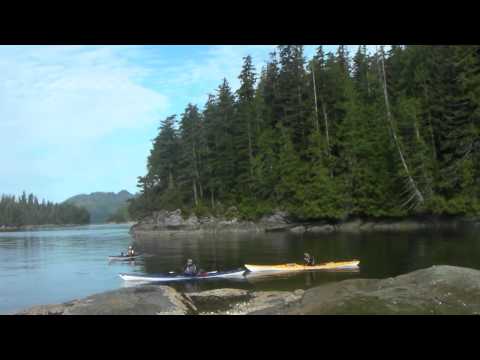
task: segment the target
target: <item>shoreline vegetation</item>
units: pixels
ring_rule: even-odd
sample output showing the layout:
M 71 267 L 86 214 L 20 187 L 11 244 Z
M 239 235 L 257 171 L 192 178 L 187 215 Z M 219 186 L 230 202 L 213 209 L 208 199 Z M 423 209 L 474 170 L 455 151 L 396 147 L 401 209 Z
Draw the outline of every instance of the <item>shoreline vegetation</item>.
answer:
M 150 224 L 145 219 L 161 211 L 182 210 L 182 214 L 192 214 L 190 228 L 210 228 L 200 220 L 211 218 L 213 222 L 237 220 L 255 229 L 255 223 L 279 210 L 285 211 L 299 223 L 325 222 L 334 227 L 351 219 L 366 219 L 370 222 L 403 221 L 433 218 L 476 217 L 480 215 L 480 46 L 458 46 L 394 45 L 386 52 L 381 45 L 374 53 L 361 45 L 355 54 L 349 54 L 346 46 L 340 46 L 335 53 L 325 53 L 321 45 L 311 59 L 306 59 L 301 45 L 281 45 L 273 53 L 265 67 L 255 70 L 251 56 L 245 57 L 239 76 L 240 87 L 234 92 L 225 78 L 202 108 L 188 103 L 183 114 L 169 116 L 161 123 L 147 162 L 147 174 L 138 178 L 139 196 L 129 201 L 128 213 L 135 219 L 144 219 L 133 231 L 162 228 L 161 222 Z M 235 209 L 238 214 L 229 214 L 229 209 Z
M 49 229 L 64 228 L 68 228 L 80 226 L 86 224 L 43 224 L 41 225 L 32 225 L 10 226 L 6 226 L 4 225 L 0 226 L 0 232 L 8 232 L 29 231 L 42 230 Z
M 132 226 L 137 223 L 130 221 L 126 221 L 124 222 L 111 222 L 99 223 L 91 224 L 93 223 L 85 224 L 53 224 L 33 225 L 11 226 L 6 226 L 4 225 L 0 226 L 0 232 L 12 232 L 29 231 L 33 231 L 51 229 L 74 228 L 74 227 L 83 226 L 107 225 L 128 225 Z
M 101 193 L 99 192 L 88 195 L 79 195 L 71 198 L 61 203 L 54 203 L 43 200 L 40 202 L 36 196 L 32 194 L 28 195 L 24 192 L 19 196 L 2 195 L 0 199 L 0 232 L 5 232 L 39 230 L 51 228 L 66 228 L 84 225 L 119 224 L 127 224 L 134 225 L 133 220 L 129 217 L 126 201 L 127 198 L 133 198 L 134 196 L 124 190 L 117 194 L 113 193 Z M 98 220 L 100 211 L 103 211 L 103 220 L 100 222 L 91 220 Z M 106 203 L 106 198 L 111 203 Z M 95 205 L 98 209 L 92 208 Z M 112 205 L 115 200 L 117 202 Z M 90 206 L 83 206 L 82 204 Z
M 137 239 L 152 236 L 157 237 L 173 235 L 185 235 L 192 236 L 196 234 L 204 234 L 220 232 L 288 232 L 300 234 L 309 233 L 352 232 L 375 231 L 410 231 L 422 229 L 454 228 L 480 225 L 480 219 L 476 217 L 454 216 L 432 216 L 376 219 L 372 218 L 351 218 L 335 222 L 324 220 L 303 221 L 292 217 L 286 212 L 278 211 L 269 215 L 265 215 L 254 221 L 246 220 L 236 216 L 236 210 L 232 208 L 228 211 L 229 216 L 216 216 L 210 215 L 198 216 L 193 213 L 186 213 L 179 209 L 172 211 L 157 211 L 134 224 L 130 229 L 131 235 Z
M 90 214 L 86 209 L 67 203 L 55 203 L 43 200 L 40 202 L 34 194 L 27 195 L 24 191 L 21 196 L 8 195 L 2 194 L 0 198 L 0 231 L 30 230 L 38 228 L 83 225 L 90 223 Z

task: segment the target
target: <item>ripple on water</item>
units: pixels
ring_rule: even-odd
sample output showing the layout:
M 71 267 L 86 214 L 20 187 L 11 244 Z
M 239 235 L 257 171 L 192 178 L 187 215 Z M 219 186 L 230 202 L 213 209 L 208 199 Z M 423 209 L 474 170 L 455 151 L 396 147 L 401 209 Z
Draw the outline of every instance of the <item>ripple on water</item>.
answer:
M 250 278 L 243 282 L 213 281 L 171 284 L 182 291 L 195 292 L 223 287 L 243 288 L 274 291 L 303 289 L 329 282 L 361 277 L 366 278 L 386 278 L 435 264 L 448 264 L 471 267 L 480 269 L 480 240 L 476 235 L 460 232 L 432 234 L 428 232 L 351 234 L 309 234 L 300 235 L 280 233 L 262 234 L 240 234 L 168 239 L 157 239 L 134 243 L 139 250 L 150 255 L 142 260 L 129 263 L 109 263 L 107 257 L 121 252 L 134 242 L 128 233 L 129 226 L 102 225 L 98 226 L 17 233 L 13 236 L 0 237 L 0 279 L 9 286 L 0 286 L 0 298 L 9 300 L 0 302 L 0 312 L 8 311 L 14 304 L 29 305 L 57 303 L 121 287 L 135 286 L 119 279 L 118 273 L 129 272 L 150 274 L 180 271 L 188 258 L 193 258 L 200 268 L 208 270 L 228 270 L 240 267 L 246 263 L 261 264 L 271 264 L 301 262 L 305 251 L 312 253 L 318 262 L 358 258 L 361 262 L 360 274 L 318 273 L 284 275 L 274 278 L 256 279 Z

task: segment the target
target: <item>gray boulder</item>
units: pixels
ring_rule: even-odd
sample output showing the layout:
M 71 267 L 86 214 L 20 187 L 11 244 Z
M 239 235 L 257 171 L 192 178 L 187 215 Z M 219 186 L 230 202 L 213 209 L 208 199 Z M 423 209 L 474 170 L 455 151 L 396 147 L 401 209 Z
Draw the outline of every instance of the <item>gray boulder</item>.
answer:
M 193 227 L 198 227 L 196 226 L 200 225 L 200 222 L 196 215 L 192 214 L 194 215 L 189 216 L 189 217 L 185 222 L 186 225 Z
M 217 311 L 227 310 L 231 308 L 233 304 L 240 302 L 251 300 L 251 295 L 247 290 L 239 289 L 233 289 L 225 288 L 223 289 L 217 289 L 199 292 L 197 293 L 189 293 L 185 295 L 195 306 L 200 313 L 212 311 L 219 312 Z
M 263 216 L 261 220 L 262 222 L 269 223 L 288 223 L 288 213 L 283 211 L 277 211 L 272 214 Z
M 306 230 L 307 230 L 305 226 L 301 225 L 300 225 L 289 229 L 289 231 L 294 233 L 298 233 L 298 234 L 306 232 Z
M 183 315 L 196 312 L 196 310 L 193 304 L 171 287 L 165 286 L 156 286 L 147 285 L 127 288 L 126 288 L 93 295 L 83 299 L 76 300 L 62 304 L 37 306 L 20 312 L 21 315 Z
M 275 314 L 280 309 L 288 308 L 292 304 L 300 300 L 304 292 L 303 290 L 297 290 L 293 292 L 285 291 L 261 291 L 248 293 L 248 296 L 240 301 L 236 300 L 234 304 L 230 304 L 228 308 L 216 309 L 213 311 L 201 313 L 204 315 L 246 315 L 269 314 Z
M 393 278 L 380 280 L 370 279 L 352 279 L 313 288 L 306 291 L 302 299 L 289 308 L 280 305 L 262 312 L 266 314 L 272 313 L 279 314 L 436 314 L 480 314 L 480 271 L 466 268 L 447 266 L 435 266 L 420 270 Z
M 186 225 L 184 220 L 180 209 L 178 209 L 172 212 L 165 212 L 165 215 L 159 224 L 160 225 L 162 225 L 166 227 L 170 227 L 171 226 L 176 227 L 184 225 Z
M 325 225 L 318 225 L 312 226 L 307 229 L 307 232 L 312 233 L 330 233 L 334 231 L 335 231 L 335 227 L 333 225 L 327 224 Z
M 288 213 L 281 211 L 277 211 L 270 215 L 266 215 L 261 218 L 258 224 L 263 227 L 267 231 L 280 231 L 288 229 L 291 227 L 290 222 L 288 217 Z

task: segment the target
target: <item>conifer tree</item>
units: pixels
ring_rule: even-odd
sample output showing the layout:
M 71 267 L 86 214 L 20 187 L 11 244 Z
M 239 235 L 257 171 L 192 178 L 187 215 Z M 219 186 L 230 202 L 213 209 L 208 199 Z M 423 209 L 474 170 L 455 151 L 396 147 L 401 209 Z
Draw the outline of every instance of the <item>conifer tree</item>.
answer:
M 200 172 L 200 155 L 199 153 L 201 145 L 201 117 L 197 107 L 189 103 L 181 117 L 180 126 L 180 130 L 181 134 L 180 139 L 180 164 L 179 175 L 181 180 L 186 188 L 191 189 L 191 203 L 197 206 L 199 203 L 201 194 L 200 189 L 201 185 Z
M 336 51 L 326 54 L 320 45 L 312 59 L 304 59 L 302 45 L 281 45 L 273 52 L 257 79 L 251 56 L 246 56 L 240 73 L 240 87 L 234 92 L 225 79 L 200 112 L 195 105 L 189 104 L 180 119 L 179 129 L 175 125 L 175 115 L 167 118 L 160 128 L 149 157 L 147 174 L 139 178 L 140 196 L 131 202 L 130 207 L 143 216 L 156 209 L 205 205 L 220 211 L 223 205 L 238 205 L 249 211 L 246 217 L 259 216 L 275 208 L 288 210 L 292 215 L 302 219 L 343 219 L 349 216 L 392 217 L 419 214 L 479 214 L 480 187 L 480 46 L 391 46 L 389 50 L 372 53 L 362 44 L 350 60 L 347 46 L 341 44 Z M 18 222 L 25 214 L 9 210 L 12 200 L 5 198 L 2 213 Z M 35 198 L 22 194 L 17 202 L 33 208 L 40 206 Z M 58 219 L 61 215 L 52 204 L 46 204 L 53 217 Z M 28 220 L 36 219 L 34 211 Z
M 256 79 L 255 70 L 253 66 L 251 56 L 246 56 L 244 62 L 241 73 L 239 76 L 240 82 L 240 86 L 237 92 L 238 101 L 237 106 L 237 117 L 235 121 L 235 128 L 237 131 L 235 134 L 235 144 L 237 156 L 237 179 L 238 189 L 244 193 L 251 187 L 242 184 L 251 184 L 253 177 L 253 162 L 255 143 L 255 129 L 259 127 L 255 123 L 257 119 L 255 109 L 255 85 Z

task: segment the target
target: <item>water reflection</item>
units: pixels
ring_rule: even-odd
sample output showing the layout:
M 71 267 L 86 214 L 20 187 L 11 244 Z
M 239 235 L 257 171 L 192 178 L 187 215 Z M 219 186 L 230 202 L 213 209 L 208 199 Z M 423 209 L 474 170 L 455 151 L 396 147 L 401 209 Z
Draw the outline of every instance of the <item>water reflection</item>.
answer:
M 289 281 L 296 284 L 299 288 L 308 288 L 320 282 L 328 282 L 347 279 L 348 278 L 352 278 L 352 275 L 361 273 L 359 269 L 355 270 L 346 270 L 324 271 L 312 271 L 290 272 L 267 271 L 263 272 L 250 272 L 245 275 L 246 280 L 251 284 L 257 284 L 264 285 L 269 283 L 271 284 L 282 281 Z
M 257 264 L 275 264 L 295 262 L 301 263 L 305 250 L 315 256 L 317 262 L 337 261 L 353 259 L 360 259 L 360 272 L 330 273 L 309 272 L 300 274 L 265 276 L 247 276 L 248 283 L 269 287 L 276 285 L 280 288 L 311 287 L 323 282 L 336 281 L 354 277 L 383 278 L 397 275 L 436 264 L 462 265 L 480 269 L 480 250 L 479 242 L 473 231 L 447 232 L 418 231 L 401 233 L 326 234 L 307 234 L 299 235 L 286 233 L 211 235 L 179 238 L 142 240 L 137 244 L 154 255 L 138 268 L 138 272 L 155 273 L 171 270 L 180 271 L 187 258 L 193 258 L 203 270 L 226 270 L 239 267 L 246 263 Z
M 132 240 L 128 233 L 128 226 L 117 225 L 111 226 L 102 226 L 8 233 L 0 233 L 0 299 L 0 313 L 6 313 L 29 306 L 40 304 L 56 303 L 73 299 L 116 288 L 122 283 L 117 274 L 126 269 L 117 265 L 108 266 L 107 256 L 124 249 Z
M 245 264 L 274 264 L 302 262 L 304 252 L 309 252 L 319 262 L 360 259 L 360 272 L 307 272 L 258 277 L 249 276 L 239 281 L 216 279 L 170 284 L 178 289 L 191 292 L 226 287 L 265 290 L 294 290 L 300 288 L 307 288 L 325 283 L 355 278 L 386 278 L 436 264 L 454 265 L 480 269 L 480 240 L 475 231 L 422 231 L 399 233 L 328 234 L 305 234 L 301 235 L 285 233 L 225 234 L 192 236 L 179 234 L 173 237 L 155 238 L 133 241 L 128 232 L 129 226 L 97 226 L 30 232 L 0 233 L 0 313 L 37 304 L 56 303 L 132 284 L 119 279 L 118 274 L 128 272 L 154 274 L 172 271 L 181 272 L 187 259 L 192 258 L 201 270 L 229 270 L 241 267 Z M 133 262 L 108 262 L 107 257 L 124 251 L 131 243 L 144 257 Z

